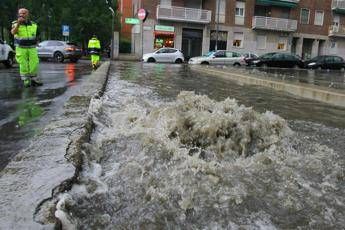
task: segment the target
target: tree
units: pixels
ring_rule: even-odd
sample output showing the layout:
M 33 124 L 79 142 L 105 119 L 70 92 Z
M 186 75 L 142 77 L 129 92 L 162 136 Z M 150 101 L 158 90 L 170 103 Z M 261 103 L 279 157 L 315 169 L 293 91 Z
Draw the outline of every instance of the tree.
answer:
M 101 42 L 103 47 L 109 44 L 111 39 L 111 26 L 112 16 L 108 8 L 110 4 L 115 9 L 117 9 L 117 1 L 109 1 L 107 2 L 99 0 L 57 0 L 53 1 L 49 0 L 1 0 L 0 15 L 0 35 L 2 39 L 11 40 L 10 32 L 11 26 L 11 22 L 16 19 L 17 9 L 23 7 L 29 9 L 32 18 L 39 26 L 40 36 L 41 40 L 52 39 L 62 40 L 62 25 L 70 25 L 70 40 L 81 44 L 85 48 L 88 40 L 93 34 L 97 35 Z M 120 24 L 118 14 L 116 11 L 115 24 L 115 28 L 118 28 Z

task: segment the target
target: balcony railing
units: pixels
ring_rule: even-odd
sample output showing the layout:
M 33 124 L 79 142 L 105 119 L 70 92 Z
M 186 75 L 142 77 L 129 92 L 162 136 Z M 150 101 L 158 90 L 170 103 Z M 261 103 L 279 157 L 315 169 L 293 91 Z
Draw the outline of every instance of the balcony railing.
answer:
M 252 22 L 252 28 L 255 29 L 272 30 L 276 31 L 280 31 L 293 32 L 297 30 L 297 20 L 285 19 L 281 18 L 277 18 L 258 16 L 254 16 Z
M 161 20 L 180 21 L 184 21 L 197 23 L 206 24 L 211 22 L 211 11 L 192 8 L 179 7 L 173 6 L 168 6 L 158 5 L 157 8 L 157 19 Z
M 341 26 L 330 26 L 329 29 L 329 34 L 327 34 L 331 37 L 345 37 L 345 27 Z
M 345 10 L 345 0 L 332 0 L 332 10 Z

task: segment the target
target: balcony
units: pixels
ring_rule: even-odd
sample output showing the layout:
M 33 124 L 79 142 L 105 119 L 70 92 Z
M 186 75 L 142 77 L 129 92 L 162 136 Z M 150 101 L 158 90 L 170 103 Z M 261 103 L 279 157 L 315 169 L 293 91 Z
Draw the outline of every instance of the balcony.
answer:
M 339 26 L 330 26 L 329 31 L 329 32 L 328 36 L 331 37 L 345 37 L 345 27 Z
M 258 5 L 269 6 L 275 6 L 284 7 L 293 8 L 298 6 L 299 0 L 256 0 L 256 4 Z
M 189 22 L 196 23 L 207 24 L 211 22 L 211 11 L 192 8 L 179 7 L 173 6 L 168 6 L 158 5 L 157 8 L 157 19 L 162 20 L 176 21 Z
M 293 32 L 297 30 L 297 20 L 285 19 L 281 18 L 277 18 L 258 16 L 254 16 L 252 20 L 252 28 L 255 29 L 271 30 L 276 31 Z
M 345 14 L 345 0 L 332 0 L 332 9 L 335 13 L 344 14 Z

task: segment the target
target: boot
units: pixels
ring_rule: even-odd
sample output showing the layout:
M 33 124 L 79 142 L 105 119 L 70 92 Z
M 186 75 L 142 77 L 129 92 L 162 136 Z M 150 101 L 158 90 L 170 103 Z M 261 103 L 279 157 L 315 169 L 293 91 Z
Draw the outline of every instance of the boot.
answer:
M 25 88 L 26 88 L 30 87 L 32 83 L 30 78 L 27 78 L 23 80 L 23 84 Z

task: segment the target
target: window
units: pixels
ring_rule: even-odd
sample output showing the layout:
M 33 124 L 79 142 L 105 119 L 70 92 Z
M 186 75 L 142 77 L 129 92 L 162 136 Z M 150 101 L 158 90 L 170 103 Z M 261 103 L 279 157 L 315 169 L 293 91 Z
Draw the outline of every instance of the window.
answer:
M 216 58 L 220 58 L 225 57 L 225 51 L 219 51 L 214 54 L 214 55 Z
M 216 3 L 216 8 L 215 21 L 221 23 L 225 23 L 225 14 L 226 4 L 225 0 L 217 0 Z M 219 14 L 218 11 L 218 6 L 219 8 Z M 219 3 L 219 7 L 218 5 Z
M 287 38 L 285 37 L 280 37 L 278 42 L 277 49 L 280 50 L 286 50 L 287 46 Z
M 228 35 L 227 31 L 218 31 L 218 39 L 217 38 L 217 32 L 213 30 L 211 30 L 210 37 L 210 45 L 209 49 L 210 51 L 215 50 L 216 41 L 218 40 L 218 41 L 217 46 L 217 50 L 226 50 L 227 48 L 227 39 Z
M 267 39 L 265 35 L 258 35 L 257 38 L 257 49 L 266 49 L 266 39 Z
M 242 48 L 243 46 L 243 33 L 235 32 L 234 35 L 233 43 L 233 47 L 235 47 Z
M 323 24 L 324 16 L 324 12 L 319 10 L 316 10 L 315 13 L 314 25 L 322 26 Z
M 235 24 L 240 25 L 244 25 L 245 6 L 245 2 L 237 1 L 236 0 L 235 16 Z
M 171 0 L 160 0 L 160 5 L 165 6 L 171 6 Z
M 302 24 L 309 24 L 309 16 L 310 12 L 309 9 L 302 9 L 304 8 L 301 9 L 300 22 Z

